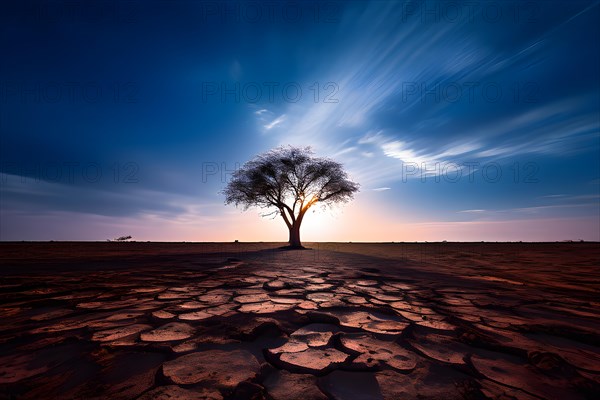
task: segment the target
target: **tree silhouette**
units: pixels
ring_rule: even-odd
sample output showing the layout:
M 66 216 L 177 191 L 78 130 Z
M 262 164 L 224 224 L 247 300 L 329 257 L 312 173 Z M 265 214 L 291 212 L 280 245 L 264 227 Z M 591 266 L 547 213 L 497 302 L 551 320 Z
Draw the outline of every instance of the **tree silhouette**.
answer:
M 282 217 L 289 230 L 289 245 L 293 248 L 302 248 L 300 237 L 300 226 L 307 211 L 316 204 L 329 205 L 350 201 L 360 185 L 347 179 L 347 175 L 341 164 L 329 159 L 314 157 L 311 149 L 287 146 L 276 148 L 255 157 L 233 173 L 232 178 L 223 192 L 226 198 L 224 203 L 244 206 L 244 210 L 254 206 L 274 210 L 266 215 L 278 214 Z
M 128 241 L 126 240 L 132 239 L 132 236 L 128 235 L 126 236 L 122 236 L 114 239 L 114 241 L 121 242 Z

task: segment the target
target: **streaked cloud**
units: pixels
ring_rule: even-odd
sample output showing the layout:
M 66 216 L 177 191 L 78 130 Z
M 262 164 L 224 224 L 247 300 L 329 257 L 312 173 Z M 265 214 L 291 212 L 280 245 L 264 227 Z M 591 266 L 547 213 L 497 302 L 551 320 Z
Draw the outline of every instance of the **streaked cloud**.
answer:
M 449 24 L 422 24 L 419 19 L 402 19 L 404 23 L 390 31 L 391 21 L 401 19 L 402 8 L 391 4 L 369 3 L 359 15 L 348 13 L 347 18 L 356 20 L 356 24 L 378 22 L 368 33 L 354 39 L 351 46 L 340 48 L 323 74 L 338 76 L 339 100 L 337 104 L 318 103 L 288 105 L 289 129 L 280 133 L 279 143 L 310 143 L 319 150 L 342 158 L 361 178 L 371 182 L 391 183 L 398 180 L 400 165 L 382 161 L 374 168 L 368 157 L 379 154 L 405 163 L 428 164 L 467 161 L 498 160 L 526 155 L 562 155 L 584 151 L 600 136 L 600 124 L 597 108 L 590 106 L 598 101 L 598 93 L 574 93 L 556 99 L 552 96 L 541 97 L 543 93 L 529 96 L 528 91 L 545 89 L 534 73 L 524 78 L 534 89 L 521 83 L 518 97 L 512 82 L 503 76 L 528 64 L 541 53 L 550 52 L 552 37 L 558 32 L 552 29 L 518 43 L 508 52 L 495 52 L 481 37 L 471 34 L 469 22 L 464 18 Z M 422 104 L 424 96 L 410 96 L 410 91 L 425 84 L 443 87 L 454 85 L 473 88 L 494 84 L 502 88 L 506 104 L 501 107 L 481 93 L 477 94 L 473 102 L 467 100 L 465 91 L 463 102 L 435 101 L 427 108 Z M 470 108 L 476 113 L 479 108 L 492 116 L 458 129 L 457 111 L 463 112 Z M 354 137 L 354 144 L 367 158 L 341 152 L 339 142 Z M 380 118 L 387 108 L 397 110 L 395 125 L 405 120 L 407 126 L 393 126 Z M 577 18 L 594 8 L 588 7 L 570 16 L 566 16 L 561 28 L 577 23 Z M 426 119 L 415 120 L 411 113 L 428 115 Z
M 286 116 L 287 115 L 283 114 L 273 120 L 264 126 L 264 127 L 266 130 L 270 130 L 284 122 L 286 118 Z
M 223 205 L 219 193 L 233 170 L 256 154 L 278 145 L 312 146 L 316 153 L 340 161 L 363 189 L 354 202 L 339 211 L 335 224 L 311 215 L 307 233 L 315 240 L 460 240 L 538 239 L 597 238 L 598 208 L 600 133 L 600 90 L 597 11 L 600 3 L 562 2 L 560 7 L 539 7 L 535 22 L 505 18 L 493 24 L 477 15 L 470 21 L 467 8 L 457 20 L 424 21 L 421 13 L 406 15 L 404 2 L 341 2 L 338 23 L 315 23 L 307 18 L 296 25 L 277 19 L 266 25 L 208 19 L 199 25 L 194 4 L 179 4 L 182 19 L 156 19 L 164 5 L 150 4 L 140 10 L 138 25 L 106 25 L 102 19 L 83 25 L 64 20 L 41 25 L 25 14 L 3 19 L 3 26 L 15 34 L 3 57 L 17 61 L 4 67 L 0 91 L 3 95 L 0 116 L 2 171 L 7 161 L 23 167 L 25 173 L 0 174 L 2 238 L 26 239 L 45 238 L 90 238 L 130 229 L 136 238 L 186 240 L 281 239 L 282 225 Z M 31 181 L 31 165 L 72 162 L 102 164 L 104 180 L 98 184 Z M 71 82 L 85 83 L 96 79 L 103 89 L 100 101 L 33 101 L 36 84 L 62 83 L 65 96 Z M 300 101 L 283 101 L 280 90 L 286 82 L 297 83 L 303 91 Z M 437 178 L 445 171 L 433 165 L 456 165 L 463 178 L 456 183 Z M 125 183 L 122 166 L 131 161 L 140 168 L 136 184 Z M 501 181 L 484 180 L 486 163 L 502 170 Z M 250 101 L 244 87 L 257 84 L 263 92 L 259 101 Z M 504 16 L 512 16 L 517 2 L 497 2 Z M 24 93 L 13 94 L 9 82 L 24 82 Z M 274 100 L 269 98 L 265 82 L 275 82 Z M 426 169 L 418 174 L 405 174 L 407 165 Z M 18 40 L 42 35 L 48 40 L 42 43 Z M 92 52 L 87 45 L 89 36 L 99 39 Z M 43 64 L 24 62 L 33 57 L 44 58 Z M 465 162 L 480 165 L 465 169 Z M 210 94 L 200 91 L 208 83 Z

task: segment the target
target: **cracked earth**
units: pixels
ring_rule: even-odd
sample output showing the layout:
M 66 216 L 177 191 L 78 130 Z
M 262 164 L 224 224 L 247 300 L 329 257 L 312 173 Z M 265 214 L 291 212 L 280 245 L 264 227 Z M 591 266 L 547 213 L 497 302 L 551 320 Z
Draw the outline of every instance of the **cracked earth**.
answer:
M 314 399 L 592 399 L 600 394 L 600 335 L 598 267 L 600 250 L 593 244 L 502 245 L 484 244 L 467 248 L 457 244 L 419 245 L 322 245 L 311 250 L 283 251 L 272 245 L 206 245 L 122 243 L 113 244 L 83 244 L 58 251 L 53 245 L 1 244 L 3 276 L 0 281 L 0 398 L 31 399 L 271 399 L 275 400 Z

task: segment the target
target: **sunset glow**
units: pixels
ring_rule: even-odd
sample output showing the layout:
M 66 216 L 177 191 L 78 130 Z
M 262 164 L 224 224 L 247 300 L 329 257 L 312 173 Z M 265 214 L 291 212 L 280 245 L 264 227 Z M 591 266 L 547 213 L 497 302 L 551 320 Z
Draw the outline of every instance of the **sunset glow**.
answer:
M 0 8 L 0 294 L 0 399 L 245 400 L 600 399 L 600 278 L 600 0 L 268 0 L 2 0 Z
M 1 168 L 0 173 L 0 240 L 105 240 L 128 234 L 138 241 L 285 241 L 287 233 L 281 217 L 262 218 L 266 210 L 252 209 L 246 212 L 224 204 L 222 192 L 233 171 L 258 154 L 280 145 L 311 146 L 316 155 L 339 161 L 361 188 L 354 201 L 338 208 L 308 212 L 301 234 L 306 241 L 525 241 L 600 240 L 600 62 L 598 49 L 600 6 L 597 2 L 554 2 L 530 9 L 520 2 L 495 2 L 502 14 L 491 22 L 490 7 L 449 9 L 443 2 L 353 2 L 336 3 L 332 9 L 318 9 L 320 3 L 306 3 L 303 14 L 291 21 L 283 5 L 273 7 L 270 21 L 249 19 L 250 6 L 243 2 L 230 13 L 206 8 L 204 2 L 183 2 L 169 9 L 168 2 L 153 2 L 93 18 L 82 5 L 79 16 L 58 8 L 49 20 L 42 11 L 13 2 L 0 17 L 9 34 L 1 39 L 4 51 L 0 89 Z

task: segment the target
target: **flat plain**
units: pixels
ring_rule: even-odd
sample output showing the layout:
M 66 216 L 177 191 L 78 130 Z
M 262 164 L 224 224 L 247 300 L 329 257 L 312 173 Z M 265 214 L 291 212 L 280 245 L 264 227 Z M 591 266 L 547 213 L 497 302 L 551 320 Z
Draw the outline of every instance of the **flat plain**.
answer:
M 307 243 L 308 250 L 284 250 L 281 243 L 128 243 L 76 242 L 4 243 L 0 244 L 0 399 L 303 399 L 591 399 L 600 397 L 600 245 L 596 243 Z

